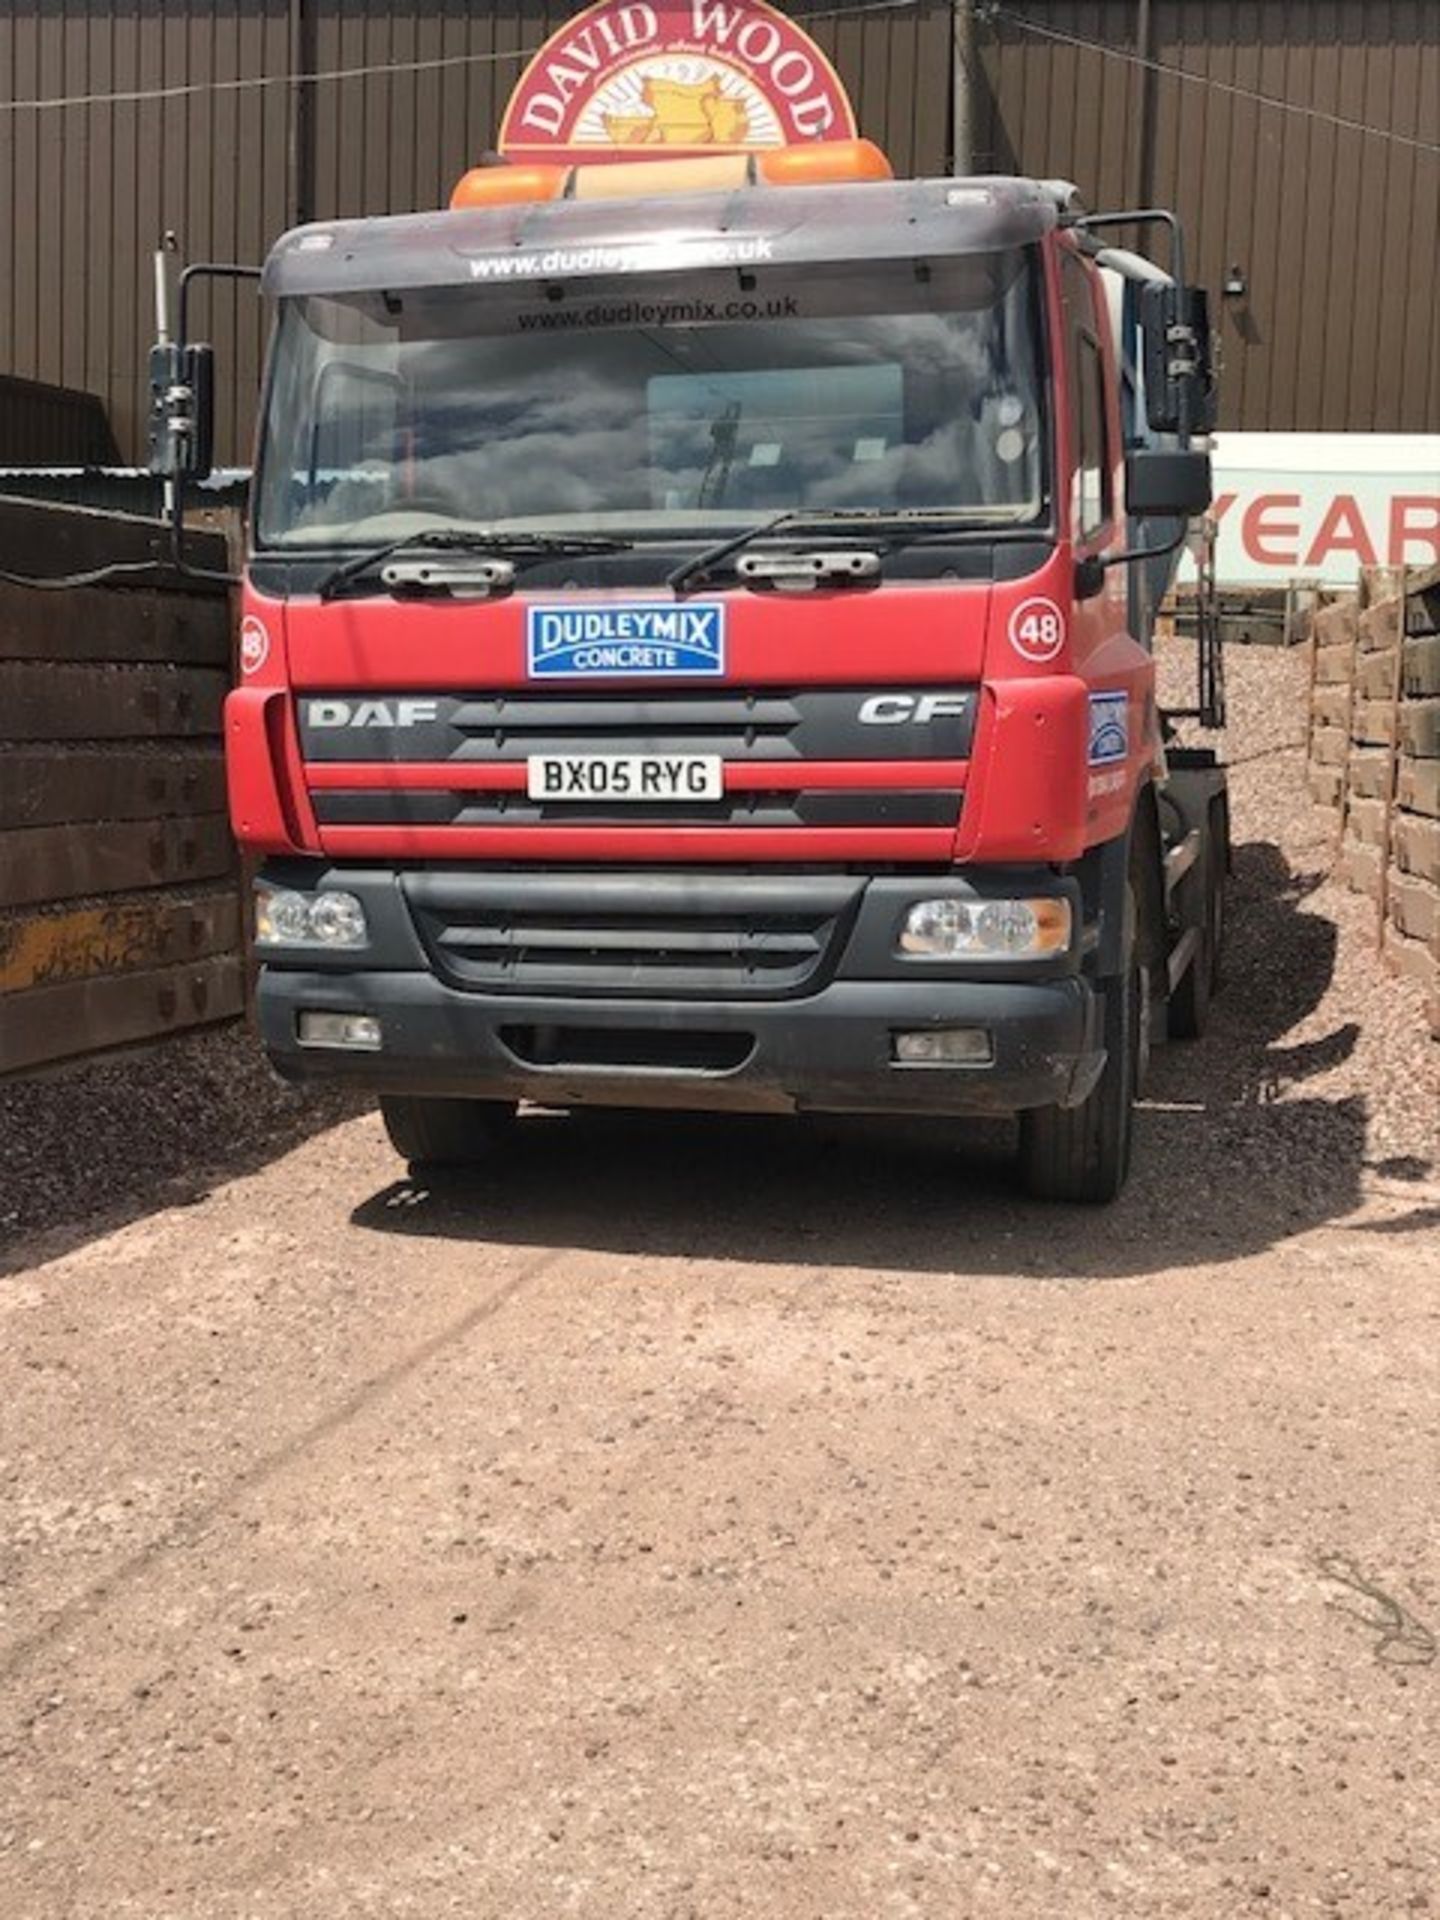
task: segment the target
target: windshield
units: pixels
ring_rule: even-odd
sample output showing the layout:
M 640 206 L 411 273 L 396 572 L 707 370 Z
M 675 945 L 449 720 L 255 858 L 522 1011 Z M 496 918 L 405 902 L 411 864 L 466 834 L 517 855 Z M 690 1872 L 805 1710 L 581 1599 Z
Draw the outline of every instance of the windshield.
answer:
M 643 539 L 716 536 L 785 509 L 954 513 L 983 525 L 1034 522 L 1044 508 L 1036 275 L 1027 250 L 913 262 L 642 277 L 288 299 L 281 305 L 257 493 L 257 544 L 267 548 L 364 546 L 434 524 L 620 533 Z

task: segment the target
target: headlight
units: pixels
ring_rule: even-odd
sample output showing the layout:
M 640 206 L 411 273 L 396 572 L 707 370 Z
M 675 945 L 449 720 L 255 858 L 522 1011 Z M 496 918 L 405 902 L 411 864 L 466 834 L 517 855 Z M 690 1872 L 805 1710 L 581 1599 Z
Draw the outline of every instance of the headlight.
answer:
M 314 895 L 259 883 L 256 896 L 256 943 L 263 947 L 298 945 L 334 949 L 351 949 L 364 946 L 369 936 L 363 905 L 357 896 L 344 890 L 326 890 Z
M 259 945 L 304 943 L 309 937 L 309 902 L 307 897 L 295 892 L 261 886 L 257 888 L 256 909 L 256 938 Z
M 1048 897 L 989 900 L 948 897 L 918 901 L 907 910 L 897 947 L 903 955 L 944 959 L 980 956 L 1027 959 L 1066 951 L 1071 939 L 1071 911 L 1068 899 Z
M 363 945 L 367 937 L 367 927 L 362 904 L 356 895 L 343 891 L 326 891 L 319 894 L 312 903 L 309 916 L 312 937 L 325 946 L 352 947 Z

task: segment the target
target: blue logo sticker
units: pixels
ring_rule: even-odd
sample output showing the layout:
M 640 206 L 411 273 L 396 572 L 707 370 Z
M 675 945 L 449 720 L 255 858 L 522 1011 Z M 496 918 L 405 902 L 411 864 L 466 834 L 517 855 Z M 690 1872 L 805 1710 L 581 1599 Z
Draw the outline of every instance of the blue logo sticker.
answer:
M 640 603 L 599 606 L 532 606 L 527 613 L 528 672 L 533 677 L 615 678 L 619 677 L 721 675 L 725 669 L 725 608 L 719 603 Z
M 1123 691 L 1090 694 L 1090 726 L 1089 765 L 1100 766 L 1124 761 L 1128 754 L 1128 696 Z

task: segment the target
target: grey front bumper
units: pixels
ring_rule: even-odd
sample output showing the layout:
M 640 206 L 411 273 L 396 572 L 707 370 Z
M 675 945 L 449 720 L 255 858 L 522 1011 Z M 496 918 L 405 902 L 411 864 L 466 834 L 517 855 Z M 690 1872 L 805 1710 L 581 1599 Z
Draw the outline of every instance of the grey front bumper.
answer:
M 603 991 L 578 980 L 491 990 L 446 979 L 414 901 L 434 893 L 441 876 L 317 866 L 305 871 L 277 866 L 265 876 L 279 884 L 346 886 L 365 901 L 371 947 L 352 956 L 282 950 L 260 970 L 259 1015 L 264 1042 L 277 1069 L 292 1079 L 340 1079 L 380 1091 L 576 1104 L 771 1111 L 998 1113 L 1081 1100 L 1102 1068 L 1098 993 L 1079 967 L 1079 888 L 1048 871 L 856 876 L 825 962 L 802 988 L 786 993 L 645 990 Z M 895 929 L 908 901 L 952 891 L 969 895 L 1028 889 L 1070 895 L 1078 932 L 1071 952 L 1040 963 L 917 963 L 895 953 Z M 990 1038 L 989 1062 L 970 1065 L 901 1064 L 895 1057 L 896 1033 L 945 1027 L 982 1029 Z M 379 1050 L 362 1052 L 301 1043 L 300 1015 L 314 1011 L 368 1014 L 380 1023 Z M 753 888 L 771 900 L 778 876 L 715 875 L 691 880 L 702 899 Z M 576 874 L 535 876 L 534 889 L 549 901 L 573 884 L 578 915 L 597 881 Z M 529 891 L 525 876 L 454 875 L 453 889 Z M 638 899 L 684 884 L 652 873 L 630 876 Z M 799 896 L 837 883 L 798 873 L 787 882 Z
M 557 1105 L 587 1104 L 729 1110 L 881 1111 L 948 1114 L 1008 1112 L 1082 1098 L 1104 1063 L 1097 1041 L 1097 999 L 1088 982 L 1076 977 L 1034 984 L 835 982 L 808 999 L 776 1003 L 622 1002 L 478 996 L 449 989 L 427 973 L 311 973 L 265 968 L 260 977 L 259 1012 L 264 1041 L 277 1070 L 294 1079 L 342 1079 L 380 1091 L 528 1100 Z M 993 1054 L 988 1066 L 898 1066 L 893 1057 L 894 1032 L 932 1026 L 980 1027 L 991 1033 Z M 379 1020 L 383 1042 L 378 1053 L 301 1046 L 297 1016 L 311 1009 L 369 1013 Z M 537 1064 L 529 1035 L 587 1035 L 586 1060 Z M 692 1035 L 729 1036 L 744 1053 L 736 1065 L 685 1064 Z M 675 1040 L 680 1063 L 627 1064 L 631 1035 L 657 1036 Z

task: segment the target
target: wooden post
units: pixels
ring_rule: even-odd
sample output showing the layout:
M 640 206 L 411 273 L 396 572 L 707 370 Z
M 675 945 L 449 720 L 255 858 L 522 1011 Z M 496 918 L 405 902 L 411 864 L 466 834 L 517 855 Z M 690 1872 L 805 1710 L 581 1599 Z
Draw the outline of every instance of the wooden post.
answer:
M 1343 856 L 1351 795 L 1351 765 L 1354 749 L 1354 714 L 1358 681 L 1360 620 L 1368 606 L 1367 571 L 1362 568 L 1357 589 L 1356 623 L 1351 639 L 1345 727 L 1346 740 L 1336 840 L 1332 864 L 1337 865 Z
M 1308 662 L 1306 750 L 1305 754 L 1307 774 L 1312 764 L 1312 757 L 1315 726 L 1315 698 L 1317 682 L 1318 648 L 1317 616 L 1319 611 L 1318 596 L 1312 604 L 1308 640 Z
M 1383 952 L 1385 928 L 1389 907 L 1391 846 L 1397 789 L 1401 734 L 1400 718 L 1407 625 L 1407 593 L 1408 569 L 1402 567 L 1399 574 L 1398 589 L 1398 622 L 1391 687 L 1391 718 L 1387 773 L 1384 791 L 1384 819 L 1381 843 L 1381 860 L 1377 907 L 1376 945 Z

